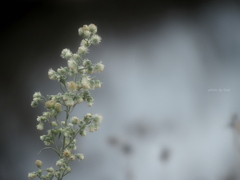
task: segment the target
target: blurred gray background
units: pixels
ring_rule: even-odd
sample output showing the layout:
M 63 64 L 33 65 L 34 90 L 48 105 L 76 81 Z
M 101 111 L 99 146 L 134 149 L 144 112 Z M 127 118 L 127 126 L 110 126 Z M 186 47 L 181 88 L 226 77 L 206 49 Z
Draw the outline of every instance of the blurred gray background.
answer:
M 98 1 L 91 0 L 79 1 L 75 0 L 57 1 L 50 0 L 42 1 L 15 1 L 11 0 L 2 5 L 1 18 L 1 61 L 0 142 L 0 179 L 4 180 L 27 179 L 27 173 L 36 170 L 34 163 L 37 158 L 43 160 L 45 166 L 55 166 L 56 157 L 49 151 L 43 151 L 40 155 L 36 154 L 44 146 L 38 137 L 44 133 L 36 130 L 36 117 L 45 110 L 42 106 L 32 110 L 30 106 L 33 92 L 38 91 L 45 95 L 58 93 L 58 82 L 48 80 L 47 71 L 51 68 L 56 69 L 67 64 L 60 56 L 62 49 L 68 48 L 75 52 L 81 40 L 77 32 L 78 28 L 85 24 L 95 23 L 98 27 L 99 34 L 102 38 L 102 43 L 92 48 L 87 56 L 94 62 L 102 61 L 105 65 L 105 71 L 98 75 L 103 84 L 102 88 L 91 92 L 96 100 L 94 106 L 90 108 L 82 104 L 75 110 L 74 114 L 80 117 L 89 112 L 102 114 L 104 118 L 100 130 L 78 139 L 78 151 L 85 155 L 84 161 L 74 163 L 71 174 L 65 179 L 78 180 L 233 180 L 240 180 L 240 153 L 238 149 L 239 134 L 232 126 L 238 120 L 240 105 L 240 5 L 239 1 L 203 1 L 197 0 L 189 2 L 184 0 L 134 1 Z

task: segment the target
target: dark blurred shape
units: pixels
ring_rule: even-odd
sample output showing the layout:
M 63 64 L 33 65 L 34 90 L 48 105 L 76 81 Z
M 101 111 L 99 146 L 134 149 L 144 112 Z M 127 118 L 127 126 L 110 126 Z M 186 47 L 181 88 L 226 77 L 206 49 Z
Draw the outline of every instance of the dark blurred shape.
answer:
M 132 146 L 130 144 L 126 143 L 125 142 L 122 146 L 122 150 L 125 155 L 130 155 L 132 152 Z
M 112 136 L 108 138 L 108 143 L 113 146 L 119 145 L 120 144 L 120 140 L 116 137 Z
M 171 153 L 170 152 L 169 148 L 163 148 L 160 152 L 160 160 L 161 162 L 165 162 L 169 161 Z
M 131 144 L 125 141 L 121 141 L 120 138 L 118 138 L 113 136 L 108 138 L 108 143 L 112 146 L 118 147 L 125 155 L 130 155 L 132 152 L 132 146 L 130 145 Z
M 133 123 L 129 125 L 128 123 L 127 128 L 128 133 L 134 136 L 136 136 L 140 138 L 146 137 L 148 136 L 150 132 L 150 128 L 147 122 L 147 120 L 143 121 L 136 121 Z
M 236 124 L 236 123 L 239 119 L 238 120 L 238 115 L 236 113 L 232 115 L 230 122 L 230 124 L 229 124 L 231 128 L 234 128 Z

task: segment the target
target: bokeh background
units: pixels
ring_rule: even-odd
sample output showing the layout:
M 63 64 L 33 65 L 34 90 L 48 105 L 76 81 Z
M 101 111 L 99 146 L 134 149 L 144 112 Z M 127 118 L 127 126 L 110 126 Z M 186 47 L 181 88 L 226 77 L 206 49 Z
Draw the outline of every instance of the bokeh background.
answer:
M 92 108 L 82 105 L 73 113 L 79 117 L 89 112 L 102 114 L 104 118 L 100 130 L 78 139 L 78 151 L 85 155 L 85 161 L 76 162 L 66 179 L 77 180 L 234 180 L 240 180 L 240 164 L 239 135 L 234 125 L 239 121 L 240 99 L 240 5 L 239 1 L 210 1 L 196 0 L 192 1 L 180 0 L 139 1 L 55 0 L 38 0 L 18 1 L 10 0 L 1 5 L 1 48 L 0 129 L 0 179 L 7 180 L 27 179 L 27 173 L 36 170 L 34 163 L 37 158 L 43 160 L 45 166 L 55 166 L 56 158 L 52 152 L 47 151 L 37 154 L 44 145 L 38 138 L 43 133 L 36 130 L 36 117 L 45 110 L 41 107 L 32 110 L 30 106 L 33 92 L 40 91 L 44 95 L 58 93 L 58 82 L 48 80 L 47 72 L 49 68 L 56 69 L 67 64 L 60 56 L 62 49 L 68 48 L 75 52 L 81 40 L 77 32 L 78 28 L 85 24 L 93 23 L 97 25 L 102 39 L 102 44 L 92 47 L 87 57 L 94 62 L 102 61 L 105 65 L 105 71 L 98 76 L 103 83 L 103 87 L 92 92 L 96 102 Z

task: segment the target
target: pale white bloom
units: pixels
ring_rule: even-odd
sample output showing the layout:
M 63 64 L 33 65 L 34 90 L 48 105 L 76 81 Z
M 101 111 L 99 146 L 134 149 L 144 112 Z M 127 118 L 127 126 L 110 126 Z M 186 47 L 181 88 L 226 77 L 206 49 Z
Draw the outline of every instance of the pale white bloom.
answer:
M 81 84 L 84 89 L 90 89 L 90 85 L 89 78 L 90 77 L 84 76 L 81 81 Z
M 48 74 L 49 79 L 54 80 L 56 79 L 56 73 L 53 69 L 49 69 Z
M 79 153 L 75 156 L 80 160 L 83 160 L 84 159 L 84 155 Z
M 40 92 L 36 92 L 33 94 L 33 98 L 38 98 L 42 96 Z
M 101 63 L 103 62 L 98 62 L 100 63 L 95 64 L 95 71 L 98 72 L 102 72 L 103 71 L 105 66 Z
M 77 64 L 73 59 L 69 59 L 71 60 L 68 60 L 68 67 L 73 70 L 77 70 Z
M 95 88 L 101 88 L 101 82 L 98 80 L 96 80 L 95 83 Z
M 47 172 L 54 172 L 54 168 L 52 167 L 48 168 L 47 167 Z
M 34 173 L 29 173 L 28 176 L 29 179 L 33 179 L 37 176 L 36 173 L 32 172 Z
M 40 168 L 42 165 L 42 161 L 40 160 L 36 160 L 35 162 L 36 166 Z
M 91 33 L 96 33 L 97 31 L 97 26 L 93 24 L 91 24 L 87 27 L 89 27 L 89 31 L 93 32 Z
M 91 32 L 87 30 L 86 31 L 85 30 L 83 34 L 85 38 L 89 38 L 91 34 Z
M 74 81 L 71 81 L 67 82 L 67 87 L 68 91 L 72 92 L 76 92 L 77 90 L 77 86 L 75 82 Z
M 68 106 L 74 106 L 74 103 L 73 99 L 69 98 L 65 101 L 65 104 Z
M 64 160 L 62 159 L 61 159 L 56 162 L 56 166 L 60 167 L 61 166 L 64 164 Z
M 67 49 L 63 49 L 61 53 L 61 57 L 67 59 L 71 58 L 72 54 L 72 53 L 69 49 L 65 48 Z
M 80 46 L 78 49 L 78 53 L 82 55 L 88 53 L 88 48 L 85 46 Z
M 37 126 L 38 131 L 39 130 L 43 130 L 44 128 L 44 127 L 43 123 L 39 123 Z
M 78 117 L 75 116 L 71 118 L 71 119 L 72 124 L 76 124 L 75 125 L 79 123 L 79 121 Z
M 97 114 L 94 115 L 94 116 L 96 119 L 96 123 L 100 124 L 102 121 L 103 117 L 101 115 Z
M 51 124 L 53 127 L 57 127 L 57 125 L 56 121 L 52 121 Z
M 69 157 L 71 155 L 71 151 L 67 149 L 65 149 L 63 153 L 64 158 L 65 157 Z
M 84 31 L 84 29 L 82 27 L 78 29 L 78 32 L 80 36 L 82 36 Z
M 94 35 L 91 37 L 91 41 L 95 46 L 95 44 L 99 44 L 101 41 L 101 37 L 98 35 Z
M 69 159 L 73 161 L 73 159 L 74 161 L 76 157 L 73 155 L 71 155 Z

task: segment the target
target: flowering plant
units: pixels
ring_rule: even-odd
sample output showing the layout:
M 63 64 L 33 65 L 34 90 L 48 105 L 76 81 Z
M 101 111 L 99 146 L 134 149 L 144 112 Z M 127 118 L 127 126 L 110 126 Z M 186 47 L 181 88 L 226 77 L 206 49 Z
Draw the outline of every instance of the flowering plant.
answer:
M 48 70 L 48 75 L 51 80 L 57 80 L 60 84 L 61 93 L 54 95 L 49 95 L 45 97 L 39 92 L 35 92 L 33 95 L 33 100 L 30 105 L 33 107 L 37 107 L 39 103 L 45 104 L 46 111 L 42 115 L 37 117 L 37 123 L 38 121 L 37 130 L 43 130 L 46 126 L 50 128 L 45 135 L 41 135 L 40 138 L 46 146 L 40 152 L 45 149 L 53 150 L 59 158 L 56 162 L 56 168 L 50 167 L 43 169 L 42 166 L 43 162 L 37 159 L 35 163 L 38 169 L 37 171 L 28 174 L 28 179 L 33 179 L 37 177 L 41 180 L 51 180 L 55 178 L 58 180 L 62 180 L 64 176 L 65 176 L 71 172 L 70 163 L 76 159 L 80 160 L 84 160 L 84 155 L 79 153 L 73 153 L 77 149 L 76 142 L 76 138 L 78 135 L 85 136 L 87 131 L 92 132 L 97 131 L 102 120 L 102 116 L 97 114 L 92 114 L 88 113 L 83 117 L 81 119 L 75 116 L 71 116 L 71 113 L 74 109 L 76 105 L 85 101 L 91 107 L 94 100 L 89 91 L 101 87 L 101 82 L 96 78 L 91 76 L 91 74 L 103 71 L 104 66 L 101 62 L 94 64 L 84 56 L 89 52 L 89 46 L 101 43 L 101 37 L 97 33 L 97 27 L 93 24 L 85 25 L 77 30 L 82 39 L 81 43 L 76 53 L 72 53 L 69 49 L 63 49 L 61 53 L 61 57 L 66 60 L 68 66 L 58 68 L 56 72 L 52 69 Z M 61 120 L 62 116 L 65 119 Z

